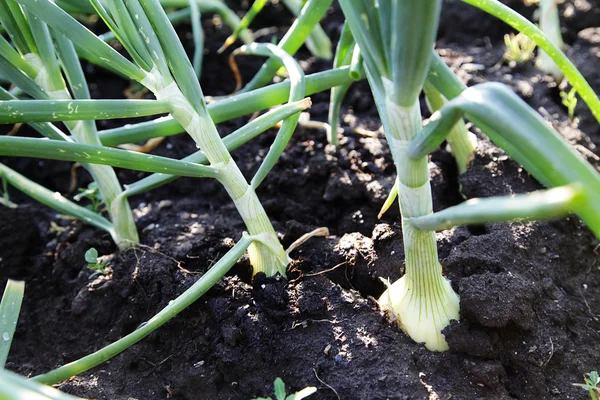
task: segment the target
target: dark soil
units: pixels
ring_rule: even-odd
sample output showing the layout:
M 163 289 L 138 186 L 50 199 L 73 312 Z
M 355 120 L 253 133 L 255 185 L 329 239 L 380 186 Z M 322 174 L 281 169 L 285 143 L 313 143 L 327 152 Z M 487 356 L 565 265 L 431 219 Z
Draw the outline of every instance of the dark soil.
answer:
M 383 314 L 374 300 L 384 291 L 380 278 L 398 279 L 403 273 L 403 249 L 397 208 L 388 212 L 380 222 L 375 218 L 394 180 L 394 167 L 384 138 L 356 134 L 355 127 L 376 131 L 380 123 L 365 81 L 352 86 L 342 110 L 344 134 L 339 150 L 326 145 L 323 131 L 299 128 L 279 163 L 258 192 L 285 246 L 315 227 L 328 226 L 332 236 L 312 239 L 294 252 L 288 280 L 257 277 L 251 281 L 248 261 L 242 258 L 228 275 L 190 308 L 141 342 L 110 361 L 57 387 L 80 396 L 101 399 L 245 399 L 272 394 L 272 381 L 280 376 L 292 390 L 316 385 L 318 399 L 585 399 L 586 392 L 570 384 L 583 381 L 583 373 L 600 368 L 600 269 L 595 238 L 576 216 L 550 222 L 499 224 L 458 228 L 438 234 L 440 255 L 445 271 L 461 298 L 461 319 L 445 330 L 451 351 L 433 354 L 411 340 Z M 182 179 L 131 200 L 143 246 L 118 254 L 108 235 L 56 214 L 11 190 L 19 209 L 0 208 L 0 286 L 10 277 L 27 281 L 25 299 L 7 368 L 31 377 L 93 352 L 134 330 L 194 283 L 238 239 L 245 227 L 223 189 L 216 182 Z M 583 103 L 577 107 L 578 124 L 570 122 L 555 84 L 530 63 L 513 68 L 500 63 L 506 26 L 458 1 L 446 1 L 437 50 L 467 84 L 494 81 L 505 82 L 546 118 L 594 164 L 599 158 L 600 128 Z M 452 157 L 443 149 L 435 151 L 430 162 L 436 211 L 468 198 L 523 193 L 542 187 L 478 131 L 480 143 L 473 166 L 459 177 Z M 600 34 L 597 3 L 587 0 L 567 4 L 565 24 L 570 55 L 597 92 L 600 88 Z M 223 66 L 227 56 L 215 54 L 229 30 L 212 25 L 212 16 L 205 16 L 207 47 L 202 85 L 206 95 L 223 95 L 234 89 L 233 77 Z M 70 164 L 4 159 L 9 164 L 56 191 L 68 192 Z M 234 153 L 246 177 L 256 170 L 276 132 L 272 130 Z M 126 85 L 90 67 L 96 97 L 119 97 Z M 90 280 L 83 253 L 92 246 L 110 260 L 110 274 Z M 195 150 L 191 140 L 182 135 L 167 139 L 155 153 L 180 158 Z M 281 5 L 268 7 L 255 28 L 278 24 L 280 37 L 292 20 Z M 327 114 L 328 93 L 314 95 L 310 118 L 323 121 Z M 334 9 L 322 25 L 335 40 L 339 34 L 341 15 Z M 299 55 L 309 73 L 328 67 L 328 63 L 314 60 L 303 49 Z M 248 119 L 240 119 L 220 125 L 221 134 L 228 134 Z M 126 184 L 144 175 L 120 170 L 119 175 Z M 244 58 L 250 78 L 261 62 Z M 511 1 L 524 15 L 531 16 L 533 9 Z M 80 171 L 79 186 L 90 180 Z

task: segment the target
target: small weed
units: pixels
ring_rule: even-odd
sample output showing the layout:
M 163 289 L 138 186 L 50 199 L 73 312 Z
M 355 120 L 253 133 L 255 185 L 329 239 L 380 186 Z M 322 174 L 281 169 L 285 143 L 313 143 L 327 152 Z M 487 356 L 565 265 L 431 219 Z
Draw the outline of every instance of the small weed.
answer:
M 536 45 L 534 41 L 522 33 L 516 35 L 513 33 L 504 35 L 506 50 L 503 57 L 508 63 L 520 64 L 524 63 L 532 59 Z
M 576 95 L 577 95 L 576 89 L 572 88 L 568 93 L 564 91 L 560 91 L 560 96 L 562 100 L 562 104 L 567 108 L 569 117 L 572 122 L 575 118 L 575 109 L 577 105 L 578 100 Z
M 286 391 L 285 384 L 281 378 L 275 378 L 274 384 L 275 400 L 301 400 L 309 396 L 318 390 L 314 387 L 307 387 L 295 393 L 286 396 Z M 270 398 L 257 398 L 252 400 L 274 400 Z
M 73 197 L 75 201 L 80 201 L 84 198 L 88 199 L 92 203 L 86 207 L 95 212 L 100 213 L 104 203 L 103 199 L 98 186 L 96 182 L 91 182 L 87 188 L 78 188 L 79 193 Z
M 107 261 L 102 261 L 98 259 L 98 251 L 93 247 L 87 250 L 85 254 L 85 259 L 88 264 L 88 269 L 89 269 L 95 272 L 88 278 L 91 279 L 100 274 L 104 275 L 107 273 L 106 269 L 107 265 Z
M 584 384 L 575 383 L 572 385 L 584 388 L 582 389 L 587 390 L 592 400 L 600 400 L 600 377 L 597 371 L 592 371 L 585 374 L 584 377 Z

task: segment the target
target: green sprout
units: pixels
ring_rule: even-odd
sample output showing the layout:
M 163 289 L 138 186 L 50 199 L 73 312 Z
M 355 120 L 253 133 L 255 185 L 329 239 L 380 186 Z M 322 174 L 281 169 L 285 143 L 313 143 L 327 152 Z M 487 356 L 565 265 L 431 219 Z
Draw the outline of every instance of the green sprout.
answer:
M 91 204 L 87 207 L 96 213 L 100 213 L 104 204 L 103 198 L 101 193 L 96 182 L 91 182 L 87 188 L 79 188 L 78 191 L 79 193 L 73 197 L 74 200 L 79 202 L 84 198 L 88 199 Z
M 577 96 L 577 92 L 575 88 L 572 88 L 569 92 L 561 91 L 560 96 L 562 100 L 562 104 L 567 108 L 570 121 L 575 121 L 575 111 L 578 101 Z
M 585 374 L 584 377 L 584 384 L 577 383 L 573 383 L 574 386 L 577 386 L 587 390 L 592 400 L 596 400 L 600 399 L 600 377 L 597 371 L 592 371 Z
M 288 71 L 290 79 L 286 82 L 236 96 L 208 105 L 199 86 L 196 72 L 187 58 L 168 17 L 157 0 L 109 1 L 91 1 L 94 10 L 104 21 L 131 57 L 131 61 L 121 55 L 50 0 L 18 0 L 27 17 L 80 50 L 78 55 L 95 64 L 139 82 L 155 94 L 157 100 L 94 100 L 84 99 L 50 100 L 21 72 L 13 74 L 15 84 L 39 96 L 39 100 L 19 99 L 6 94 L 5 101 L 0 102 L 0 123 L 28 123 L 41 133 L 45 133 L 49 140 L 19 137 L 0 137 L 0 155 L 32 157 L 79 162 L 91 165 L 104 165 L 154 173 L 132 184 L 115 196 L 115 202 L 126 204 L 129 196 L 145 192 L 181 176 L 217 179 L 225 187 L 245 222 L 249 232 L 194 285 L 170 304 L 141 328 L 99 351 L 34 379 L 43 382 L 57 382 L 78 374 L 115 356 L 154 331 L 187 307 L 209 289 L 231 268 L 244 252 L 248 251 L 254 273 L 263 271 L 269 276 L 284 275 L 289 260 L 256 194 L 256 190 L 282 153 L 296 126 L 300 112 L 310 107 L 311 103 L 305 94 L 318 92 L 351 81 L 345 68 L 306 77 L 296 61 L 287 52 L 304 43 L 306 29 L 311 30 L 329 7 L 322 2 L 310 1 L 282 45 L 252 44 L 236 50 L 233 55 L 257 55 L 269 57 L 271 66 L 283 65 Z M 166 120 L 179 131 L 166 133 L 156 124 L 151 133 L 166 136 L 186 131 L 201 150 L 181 160 L 177 160 L 111 148 L 111 136 L 127 143 L 140 141 L 135 128 L 126 137 L 114 131 L 103 133 L 97 143 L 75 143 L 52 123 L 158 115 L 164 113 L 170 114 Z M 88 210 L 41 186 L 1 164 L 0 171 L 10 184 L 43 203 L 67 214 L 73 215 L 94 226 L 114 234 L 114 222 Z M 231 157 L 230 152 L 275 125 L 283 120 L 274 144 L 253 178 L 248 183 Z M 222 140 L 214 124 L 269 108 L 278 105 Z M 14 65 L 28 68 L 18 53 L 7 52 L 13 63 L 0 63 L 2 70 L 14 71 Z M 99 268 L 96 253 L 90 252 L 88 261 Z M 48 40 L 43 46 L 53 46 Z
M 506 46 L 506 50 L 503 57 L 506 61 L 517 64 L 521 64 L 530 60 L 533 56 L 536 45 L 536 43 L 526 35 L 522 33 L 514 34 L 515 33 L 504 34 L 504 41 Z
M 286 395 L 286 391 L 285 384 L 282 379 L 278 377 L 274 382 L 274 389 L 275 399 L 270 398 L 272 397 L 264 398 L 263 397 L 252 399 L 255 400 L 301 400 L 315 393 L 318 390 L 314 387 L 307 387 L 293 394 Z
M 85 256 L 85 260 L 87 263 L 87 268 L 95 272 L 91 275 L 90 275 L 89 279 L 91 279 L 99 274 L 106 275 L 107 271 L 106 269 L 108 262 L 107 260 L 100 260 L 98 257 L 98 251 L 92 247 L 86 251 Z

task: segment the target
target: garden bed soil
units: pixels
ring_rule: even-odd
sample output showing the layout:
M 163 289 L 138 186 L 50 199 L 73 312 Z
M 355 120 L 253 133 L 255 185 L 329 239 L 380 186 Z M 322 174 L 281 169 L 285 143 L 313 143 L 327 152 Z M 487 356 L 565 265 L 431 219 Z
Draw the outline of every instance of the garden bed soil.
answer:
M 497 224 L 458 228 L 438 233 L 440 258 L 446 275 L 461 298 L 461 319 L 444 330 L 451 351 L 436 354 L 411 341 L 379 308 L 375 300 L 385 288 L 380 278 L 398 279 L 403 273 L 403 249 L 397 206 L 378 221 L 376 216 L 394 180 L 394 168 L 384 136 L 357 134 L 355 128 L 376 131 L 380 124 L 366 81 L 352 86 L 342 109 L 344 134 L 339 150 L 327 145 L 323 131 L 299 127 L 278 164 L 259 189 L 259 195 L 285 246 L 315 227 L 328 226 L 332 236 L 312 239 L 293 252 L 287 281 L 258 276 L 251 280 L 248 259 L 241 259 L 228 275 L 191 307 L 135 346 L 101 366 L 57 386 L 62 390 L 84 397 L 103 399 L 245 399 L 272 394 L 272 380 L 280 376 L 292 390 L 316 385 L 318 399 L 585 399 L 587 393 L 571 384 L 583 381 L 583 373 L 600 368 L 600 268 L 597 251 L 598 242 L 576 216 L 549 222 Z M 118 254 L 108 235 L 76 221 L 58 218 L 55 213 L 11 191 L 14 200 L 23 204 L 17 209 L 0 208 L 0 285 L 9 278 L 26 280 L 25 298 L 7 368 L 28 376 L 42 373 L 90 353 L 130 333 L 188 288 L 238 240 L 245 227 L 223 189 L 216 182 L 183 178 L 131 201 L 143 245 Z M 577 108 L 578 125 L 570 122 L 555 84 L 529 62 L 513 69 L 501 63 L 506 26 L 458 1 L 445 1 L 437 50 L 467 84 L 498 80 L 511 86 L 527 103 L 547 116 L 555 127 L 595 165 L 599 158 L 600 128 L 581 100 Z M 480 144 L 471 169 L 458 177 L 452 157 L 443 148 L 433 153 L 430 161 L 435 210 L 441 210 L 469 198 L 530 192 L 542 186 L 475 129 Z M 597 4 L 587 0 L 568 4 L 570 17 L 564 20 L 569 54 L 598 93 L 600 86 L 600 34 Z M 228 56 L 215 53 L 229 32 L 208 15 L 204 21 L 207 37 L 203 89 L 208 96 L 231 93 L 236 83 L 223 66 Z M 70 183 L 69 163 L 6 159 L 2 160 L 56 191 L 66 193 Z M 273 139 L 274 129 L 233 153 L 247 178 L 255 171 Z M 89 66 L 95 97 L 120 97 L 127 85 Z M 92 246 L 110 259 L 110 273 L 90 280 L 83 254 Z M 192 140 L 182 135 L 168 138 L 155 153 L 180 158 L 194 151 Z M 254 26 L 279 25 L 280 36 L 293 20 L 282 7 L 269 5 Z M 326 121 L 329 93 L 313 95 L 312 119 Z M 336 40 L 341 26 L 340 10 L 334 10 L 323 23 L 326 32 Z M 313 60 L 303 49 L 298 57 L 309 73 L 329 67 L 327 62 Z M 248 57 L 241 59 L 247 80 L 261 63 Z M 242 118 L 220 125 L 220 132 L 226 135 L 248 120 Z M 119 171 L 123 183 L 138 179 L 145 174 Z M 533 9 L 512 1 L 528 17 Z M 90 179 L 79 172 L 79 186 L 84 186 Z

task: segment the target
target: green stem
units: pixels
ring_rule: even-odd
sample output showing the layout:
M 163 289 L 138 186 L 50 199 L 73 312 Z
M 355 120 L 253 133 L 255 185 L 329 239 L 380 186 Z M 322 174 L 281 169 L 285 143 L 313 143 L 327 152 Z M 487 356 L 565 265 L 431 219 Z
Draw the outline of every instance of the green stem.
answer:
M 113 168 L 109 166 L 87 164 L 82 165 L 89 171 L 97 185 L 106 205 L 113 224 L 115 235 L 115 242 L 121 250 L 128 248 L 139 243 L 139 239 L 132 211 L 127 202 L 118 200 L 119 196 L 123 191 L 120 183 Z M 90 99 L 91 97 L 86 79 L 73 43 L 60 34 L 54 37 L 58 55 L 66 78 L 74 98 L 79 99 Z M 95 121 L 78 121 L 74 123 L 66 123 L 74 138 L 80 143 L 101 146 Z
M 557 5 L 557 0 L 541 0 L 539 6 L 539 27 L 546 35 L 551 42 L 559 48 L 563 48 L 564 44 L 562 37 L 560 25 L 559 13 Z M 562 72 L 547 53 L 543 50 L 539 50 L 536 62 L 537 67 L 544 72 L 552 75 L 558 83 L 560 82 L 564 76 Z
M 37 71 L 33 68 L 29 62 L 22 57 L 4 37 L 0 36 L 0 52 L 1 56 L 7 60 L 11 64 L 17 68 L 22 71 L 28 76 L 32 78 L 37 74 Z
M 339 118 L 342 101 L 351 84 L 346 82 L 346 84 L 334 87 L 330 90 L 330 97 L 328 117 L 327 137 L 328 143 L 332 144 L 337 147 L 339 144 L 338 136 Z M 353 47 L 358 48 L 353 37 L 349 24 L 346 21 L 343 26 L 339 41 L 336 47 L 336 51 L 333 63 L 334 67 L 338 68 L 351 63 L 352 57 Z
M 306 40 L 305 44 L 308 49 L 314 56 L 325 60 L 329 60 L 333 57 L 332 50 L 332 45 L 331 41 L 319 23 L 317 23 Z M 283 4 L 298 18 L 301 14 L 303 5 L 304 5 L 302 0 L 283 0 Z
M 239 54 L 252 54 L 270 57 L 277 60 L 283 64 L 288 72 L 291 85 L 290 90 L 289 103 L 299 101 L 304 98 L 306 90 L 306 85 L 304 73 L 300 66 L 295 59 L 280 48 L 272 44 L 254 43 L 249 45 L 245 45 L 236 50 L 232 54 L 232 58 Z M 295 114 L 285 119 L 282 124 L 277 136 L 270 149 L 251 182 L 252 189 L 256 189 L 259 186 L 275 164 L 285 149 L 298 123 L 299 114 Z
M 0 57 L 0 71 L 2 71 L 2 75 L 14 85 L 30 96 L 37 99 L 47 99 L 48 97 L 45 91 L 41 89 L 35 81 L 16 67 L 3 57 Z
M 388 292 L 381 297 L 380 301 L 393 307 L 398 313 L 405 330 L 417 342 L 424 343 L 429 350 L 436 351 L 448 350 L 448 346 L 441 332 L 452 319 L 458 319 L 459 299 L 441 273 L 441 266 L 438 260 L 437 244 L 435 232 L 417 229 L 409 220 L 432 214 L 432 198 L 429 178 L 428 155 L 418 158 L 410 158 L 407 154 L 408 144 L 422 129 L 420 107 L 417 101 L 410 109 L 396 104 L 386 96 L 386 132 L 398 174 L 398 188 L 405 256 L 405 275 Z
M 168 100 L 172 106 L 171 114 L 186 130 L 214 167 L 219 171 L 217 179 L 222 183 L 235 205 L 246 225 L 250 234 L 264 237 L 261 241 L 252 244 L 249 249 L 249 257 L 255 273 L 265 272 L 267 276 L 284 275 L 290 260 L 285 252 L 269 219 L 253 187 L 249 184 L 232 158 L 222 140 L 209 114 L 203 94 L 191 64 L 175 31 L 157 0 L 139 0 L 146 14 L 157 34 L 165 54 L 169 60 L 180 60 L 176 63 L 170 63 L 169 67 L 175 79 L 160 73 L 154 69 L 141 82 L 153 92 L 158 99 Z
M 243 235 L 236 245 L 230 250 L 195 283 L 181 295 L 171 302 L 147 322 L 141 325 L 136 330 L 115 342 L 89 355 L 47 373 L 31 378 L 35 381 L 47 384 L 56 384 L 74 376 L 89 370 L 112 358 L 135 344 L 159 328 L 196 301 L 211 288 L 227 273 L 253 242 L 255 238 Z
M 184 21 L 191 16 L 191 10 L 188 6 L 188 8 L 181 9 L 174 12 L 168 14 L 168 18 L 170 22 L 174 25 Z M 112 30 L 98 36 L 103 40 L 108 43 L 117 39 L 115 34 Z M 91 12 L 94 12 L 93 8 Z
M 37 122 L 56 122 L 90 120 L 103 120 L 125 118 L 131 118 L 168 113 L 171 109 L 169 102 L 157 100 L 95 100 L 88 99 L 82 100 L 55 99 L 51 100 L 18 100 L 0 101 L 0 124 L 7 124 Z
M 139 67 L 132 63 L 103 41 L 74 18 L 61 9 L 51 1 L 47 0 L 19 0 L 19 3 L 24 6 L 28 11 L 35 15 L 54 29 L 59 32 L 79 46 L 79 48 L 84 49 L 86 57 L 93 63 L 105 67 L 110 70 L 116 70 L 125 75 L 137 80 L 143 79 L 145 74 Z
M 570 213 L 581 206 L 583 192 L 574 185 L 569 185 L 523 195 L 494 197 L 481 199 L 472 199 L 460 204 L 436 213 L 410 219 L 409 222 L 419 229 L 424 230 L 437 231 L 449 229 L 455 226 L 463 225 L 513 221 L 520 220 L 537 220 L 561 217 Z
M 0 155 L 6 156 L 27 157 L 39 158 L 107 165 L 139 171 L 169 173 L 181 176 L 208 178 L 216 178 L 220 175 L 216 168 L 178 160 L 125 150 L 77 143 L 43 139 L 0 136 Z
M 438 111 L 439 115 L 428 124 L 420 135 L 411 142 L 407 153 L 410 158 L 419 159 L 440 145 L 453 125 L 464 116 L 470 120 L 484 132 L 495 144 L 501 148 L 538 180 L 547 187 L 565 186 L 574 183 L 580 183 L 584 192 L 583 205 L 574 210 L 592 230 L 596 236 L 600 238 L 600 175 L 560 134 L 550 127 L 546 121 L 506 86 L 498 83 L 484 83 L 469 88 Z
M 20 53 L 23 54 L 30 52 L 29 46 L 27 41 L 24 36 L 24 32 L 21 28 L 19 21 L 16 20 L 8 4 L 7 0 L 0 0 L 0 22 L 8 34 L 11 40 L 15 45 L 15 46 Z
M 448 99 L 452 99 L 460 95 L 467 87 L 452 71 L 435 51 L 432 50 L 431 64 L 427 78 L 427 81 L 431 83 L 434 87 Z
M 41 134 L 46 137 L 50 139 L 56 140 L 73 141 L 67 135 L 51 123 L 46 122 L 44 123 L 30 123 L 29 125 Z M 0 87 L 0 100 L 19 100 L 13 95 L 4 89 Z
M 390 308 L 395 312 L 402 327 L 412 339 L 425 345 L 429 350 L 438 351 L 448 350 L 448 346 L 441 331 L 454 319 L 459 318 L 459 300 L 448 280 L 443 277 L 438 259 L 435 233 L 420 230 L 409 223 L 409 219 L 432 214 L 432 201 L 427 154 L 417 158 L 408 157 L 408 146 L 422 129 L 419 98 L 430 65 L 431 55 L 442 0 L 401 1 L 389 2 L 340 0 L 340 3 L 364 58 L 364 65 L 397 170 L 397 177 L 405 256 L 405 275 L 389 287 L 379 299 L 381 304 Z
M 204 50 L 204 33 L 202 28 L 201 13 L 198 4 L 195 0 L 188 0 L 191 13 L 190 18 L 192 29 L 192 33 L 194 41 L 194 49 L 193 62 L 192 62 L 197 78 L 200 79 L 201 75 Z M 172 22 L 170 18 L 168 19 Z

